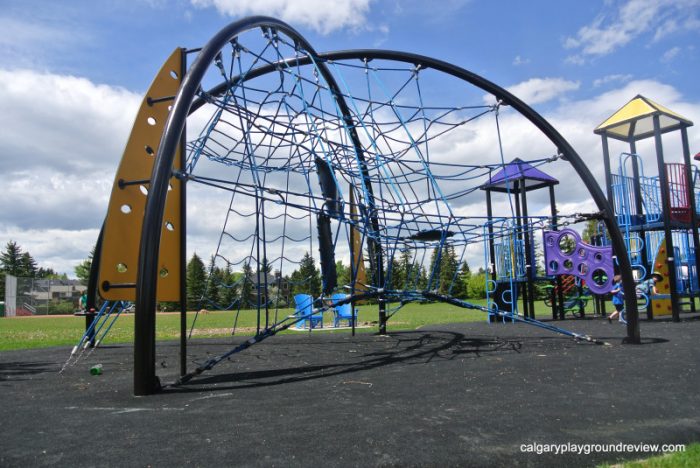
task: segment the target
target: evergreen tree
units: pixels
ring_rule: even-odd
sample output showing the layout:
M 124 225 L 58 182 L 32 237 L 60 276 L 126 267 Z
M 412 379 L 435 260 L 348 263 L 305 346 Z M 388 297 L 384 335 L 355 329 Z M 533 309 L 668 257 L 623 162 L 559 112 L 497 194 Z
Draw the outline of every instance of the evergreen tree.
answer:
M 237 289 L 235 285 L 235 279 L 231 273 L 231 269 L 228 263 L 223 271 L 224 285 L 221 292 L 222 305 L 227 309 L 231 307 L 236 302 L 237 296 Z
M 389 289 L 403 289 L 405 286 L 405 275 L 402 266 L 399 261 L 399 260 L 394 257 L 392 257 L 390 261 L 390 269 L 387 265 L 387 273 L 391 272 L 391 276 L 386 283 L 386 287 Z
M 409 288 L 413 288 L 417 281 L 416 274 L 415 276 L 414 269 L 413 258 L 409 249 L 404 249 L 401 253 L 399 260 L 404 277 L 404 281 L 405 287 Z
M 14 276 L 21 276 L 22 268 L 22 251 L 19 245 L 13 241 L 9 241 L 6 246 L 5 251 L 0 254 L 0 269 L 4 272 Z
M 456 274 L 458 270 L 458 262 L 455 251 L 453 246 L 448 245 L 443 248 L 440 264 L 440 272 L 439 277 L 440 279 L 439 294 L 454 294 L 450 289 L 454 287 L 452 282 L 456 280 Z
M 200 305 L 200 302 L 205 292 L 207 275 L 206 274 L 205 267 L 200 257 L 195 252 L 187 265 L 186 289 L 187 291 L 187 308 L 191 310 L 197 309 Z
M 429 268 L 427 274 L 431 284 L 427 286 L 431 289 L 437 289 L 440 277 L 440 265 L 437 260 L 440 253 L 440 249 L 436 247 L 432 250 Z
M 253 288 L 253 271 L 248 261 L 243 264 L 243 279 L 241 284 L 240 297 L 241 308 L 248 308 L 255 302 L 252 302 Z
M 219 304 L 220 300 L 219 296 L 219 292 L 221 281 L 221 275 L 218 270 L 219 270 L 215 263 L 215 257 L 213 254 L 210 258 L 210 262 L 208 266 L 208 272 L 206 292 L 206 296 L 209 301 L 214 304 Z
M 458 298 L 467 298 L 467 282 L 470 276 L 469 272 L 469 268 L 467 262 L 463 261 L 452 288 L 451 295 Z
M 417 289 L 420 290 L 425 290 L 428 286 L 428 276 L 426 270 L 424 266 L 421 266 L 419 270 L 421 270 L 419 272 L 417 284 Z
M 56 272 L 51 268 L 39 267 L 36 273 L 36 278 L 47 279 L 67 279 L 67 274 L 64 273 L 60 274 Z
M 465 279 L 469 277 L 471 275 L 471 271 L 469 266 L 466 260 L 462 262 L 461 269 L 461 274 Z
M 37 268 L 37 264 L 29 252 L 23 252 L 20 259 L 21 267 L 21 272 L 20 276 L 32 278 L 36 276 Z
M 307 252 L 306 252 L 300 263 L 298 272 L 299 274 L 298 278 L 302 283 L 296 286 L 299 288 L 296 293 L 305 293 L 316 297 L 320 295 L 321 283 L 320 273 L 315 264 L 315 261 L 311 255 Z

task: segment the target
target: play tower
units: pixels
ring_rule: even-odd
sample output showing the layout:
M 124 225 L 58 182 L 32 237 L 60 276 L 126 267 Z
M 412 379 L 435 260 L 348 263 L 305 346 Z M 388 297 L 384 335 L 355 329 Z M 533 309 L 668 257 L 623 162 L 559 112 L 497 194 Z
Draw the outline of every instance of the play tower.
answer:
M 698 281 L 699 261 L 695 250 L 698 245 L 698 192 L 696 188 L 699 173 L 698 168 L 691 165 L 687 128 L 693 125 L 691 121 L 641 95 L 637 95 L 594 130 L 602 139 L 607 196 L 625 240 L 626 247 L 636 280 L 641 281 L 647 278 L 655 271 L 661 273 L 663 280 L 657 284 L 657 295 L 651 296 L 646 316 L 672 315 L 674 321 L 678 321 L 680 311 L 686 307 L 695 312 L 695 299 L 700 293 Z M 645 174 L 642 155 L 637 152 L 637 142 L 653 137 L 656 156 L 656 175 Z M 674 132 L 680 132 L 682 151 L 680 161 L 667 162 L 665 157 L 662 136 Z M 608 138 L 628 143 L 629 150 L 620 154 L 618 161 L 611 161 Z

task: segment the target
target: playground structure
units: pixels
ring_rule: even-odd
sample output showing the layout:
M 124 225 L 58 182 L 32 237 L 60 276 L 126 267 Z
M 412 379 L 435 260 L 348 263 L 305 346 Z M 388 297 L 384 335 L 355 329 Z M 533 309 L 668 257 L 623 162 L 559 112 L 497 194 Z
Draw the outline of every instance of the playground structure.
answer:
M 640 282 L 648 278 L 654 272 L 660 273 L 663 279 L 656 285 L 658 295 L 650 295 L 646 313 L 649 319 L 662 315 L 672 315 L 674 321 L 678 321 L 683 305 L 692 312 L 696 310 L 695 300 L 700 294 L 698 279 L 700 260 L 696 253 L 699 242 L 697 205 L 700 195 L 697 185 L 699 176 L 699 169 L 691 164 L 687 128 L 693 125 L 691 121 L 643 96 L 637 95 L 594 130 L 602 139 L 607 197 L 614 210 L 616 222 L 623 234 L 626 248 L 636 281 Z M 657 175 L 645 174 L 643 160 L 637 149 L 637 142 L 653 137 Z M 663 145 L 662 136 L 674 132 L 680 132 L 682 152 L 679 162 L 666 162 Z M 616 167 L 610 155 L 608 138 L 628 143 L 629 150 L 621 153 Z
M 609 248 L 586 244 L 575 230 L 567 228 L 559 230 L 554 188 L 559 181 L 540 170 L 517 158 L 491 177 L 481 188 L 486 193 L 487 221 L 485 225 L 485 270 L 491 273 L 486 289 L 489 308 L 518 313 L 518 300 L 522 300 L 523 316 L 534 319 L 535 287 L 536 282 L 548 283 L 549 295 L 545 303 L 552 308 L 553 319 L 563 319 L 566 311 L 575 311 L 574 316 L 583 316 L 591 291 L 602 295 L 611 289 L 614 267 Z M 532 190 L 548 188 L 550 217 L 529 217 L 527 195 Z M 507 194 L 514 202 L 514 218 L 493 218 L 493 192 Z M 538 272 L 535 245 L 538 238 L 543 240 L 544 271 Z M 567 223 L 580 221 L 584 215 L 578 214 L 567 220 Z
M 546 120 L 508 91 L 462 68 L 424 56 L 393 51 L 365 50 L 319 53 L 293 28 L 273 18 L 253 17 L 228 25 L 200 49 L 176 49 L 157 75 L 142 104 L 116 176 L 106 220 L 96 250 L 89 287 L 107 301 L 135 301 L 134 391 L 138 396 L 157 392 L 161 385 L 156 375 L 155 313 L 157 301 L 179 301 L 181 308 L 181 384 L 248 347 L 332 308 L 344 310 L 354 328 L 353 306 L 361 301 L 377 304 L 379 333 L 386 333 L 388 319 L 408 302 L 430 300 L 483 311 L 491 317 L 519 321 L 579 339 L 594 339 L 534 320 L 532 308 L 520 315 L 514 300 L 490 300 L 487 308 L 452 295 L 457 272 L 439 268 L 442 255 L 463 260 L 469 247 L 491 244 L 491 259 L 504 258 L 490 273 L 508 281 L 513 299 L 520 284 L 531 301 L 534 232 L 557 232 L 559 220 L 580 219 L 580 214 L 557 213 L 552 196 L 552 216 L 528 217 L 526 192 L 555 184 L 540 168 L 555 163 L 574 170 L 598 207 L 595 217 L 605 223 L 613 250 L 623 251 L 625 243 L 605 196 L 575 150 Z M 238 291 L 254 285 L 258 322 L 255 337 L 187 371 L 185 257 L 188 230 L 214 236 L 212 262 L 224 271 L 245 270 L 237 280 L 228 276 L 215 284 L 218 290 Z M 312 308 L 291 316 L 280 314 L 279 296 L 283 283 L 311 288 L 310 278 L 289 275 L 300 270 L 304 254 L 319 255 L 322 282 L 311 296 Z M 529 137 L 547 147 L 544 157 L 506 164 L 508 124 L 515 121 L 529 124 Z M 490 199 L 492 190 L 506 194 L 511 214 L 494 217 Z M 640 342 L 635 300 L 628 299 L 628 341 Z M 350 280 L 339 285 L 334 264 L 343 257 L 350 260 Z M 628 258 L 618 258 L 626 289 L 635 287 Z M 478 197 L 479 189 L 487 191 L 488 213 L 484 217 Z M 225 308 L 241 310 L 241 296 L 232 295 Z M 595 249 L 577 241 L 577 252 L 595 255 Z M 96 295 L 90 295 L 87 309 L 94 308 Z M 610 286 L 608 273 L 599 290 Z M 572 274 L 590 275 L 576 266 Z M 198 54 L 189 67 L 186 58 Z

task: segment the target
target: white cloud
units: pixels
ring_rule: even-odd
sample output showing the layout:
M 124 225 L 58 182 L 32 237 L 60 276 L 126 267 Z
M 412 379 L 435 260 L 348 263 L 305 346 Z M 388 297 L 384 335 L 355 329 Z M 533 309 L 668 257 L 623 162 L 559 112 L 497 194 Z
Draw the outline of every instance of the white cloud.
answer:
M 692 13 L 700 4 L 699 0 L 629 0 L 621 4 L 615 3 L 609 3 L 617 8 L 613 11 L 608 10 L 594 19 L 591 23 L 580 28 L 575 36 L 565 38 L 564 43 L 564 48 L 576 50 L 578 52 L 567 59 L 567 63 L 579 63 L 587 58 L 607 55 L 626 45 L 635 39 L 652 31 L 655 33 L 652 40 L 658 40 L 682 28 L 687 30 L 700 29 L 698 22 Z
M 672 35 L 678 32 L 700 30 L 700 20 L 695 15 L 691 14 L 683 17 L 673 18 L 668 19 L 657 27 L 652 41 L 657 42 L 668 36 Z
M 528 58 L 524 58 L 519 55 L 517 55 L 512 62 L 514 66 L 516 66 L 525 65 L 530 63 L 530 59 Z
M 326 34 L 342 28 L 363 29 L 366 22 L 366 16 L 369 10 L 371 0 L 226 0 L 190 0 L 193 5 L 201 8 L 214 7 L 223 15 L 234 17 L 239 17 L 249 15 L 265 15 L 277 17 L 293 25 L 297 24 L 307 26 L 322 34 Z
M 666 63 L 673 61 L 679 54 L 681 52 L 681 48 L 679 47 L 673 47 L 665 52 L 661 58 L 660 61 Z
M 95 84 L 83 78 L 24 70 L 0 70 L 0 128 L 0 146 L 2 150 L 3 170 L 0 174 L 0 183 L 4 188 L 0 196 L 0 224 L 4 227 L 0 234 L 0 249 L 12 238 L 33 255 L 40 264 L 71 274 L 76 257 L 86 258 L 96 239 L 96 232 L 104 218 L 114 175 L 141 97 L 124 89 Z M 82 252 L 81 256 L 74 253 L 78 245 Z
M 525 102 L 531 105 L 543 103 L 559 97 L 570 91 L 576 90 L 580 87 L 580 83 L 566 80 L 559 78 L 533 78 L 507 88 L 507 90 Z
M 629 81 L 634 77 L 630 74 L 611 74 L 613 75 L 608 75 L 598 79 L 594 79 L 593 86 L 596 88 L 606 84 L 615 83 L 623 83 Z

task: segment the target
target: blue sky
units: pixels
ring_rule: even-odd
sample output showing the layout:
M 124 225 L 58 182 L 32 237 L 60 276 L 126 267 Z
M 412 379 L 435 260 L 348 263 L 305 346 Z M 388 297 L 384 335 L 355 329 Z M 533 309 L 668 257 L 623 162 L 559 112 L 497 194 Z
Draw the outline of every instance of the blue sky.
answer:
M 5 189 L 0 195 L 0 245 L 12 239 L 31 252 L 40 264 L 73 275 L 72 267 L 89 254 L 105 212 L 113 175 L 140 99 L 165 58 L 176 46 L 199 47 L 228 22 L 252 14 L 265 14 L 285 20 L 309 40 L 318 51 L 358 48 L 381 48 L 415 52 L 457 64 L 507 88 L 545 115 L 590 162 L 591 168 L 600 176 L 600 143 L 592 129 L 639 92 L 696 122 L 700 119 L 700 49 L 700 0 L 550 1 L 477 1 L 349 0 L 337 2 L 318 0 L 197 0 L 67 1 L 1 0 L 0 15 L 0 129 L 0 151 L 4 167 L 0 179 Z M 690 129 L 691 153 L 700 151 L 699 131 Z

